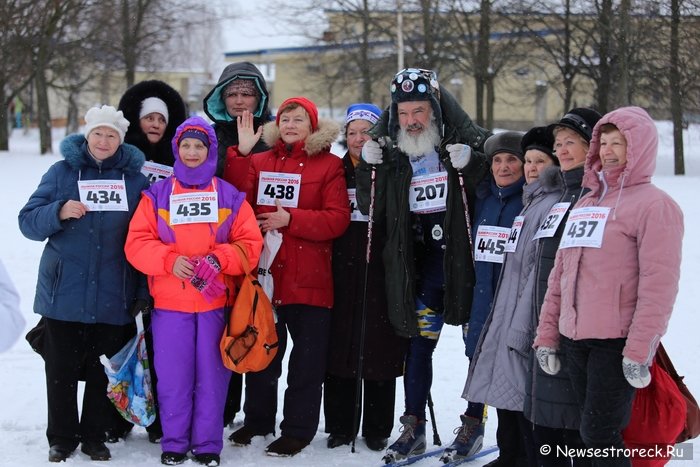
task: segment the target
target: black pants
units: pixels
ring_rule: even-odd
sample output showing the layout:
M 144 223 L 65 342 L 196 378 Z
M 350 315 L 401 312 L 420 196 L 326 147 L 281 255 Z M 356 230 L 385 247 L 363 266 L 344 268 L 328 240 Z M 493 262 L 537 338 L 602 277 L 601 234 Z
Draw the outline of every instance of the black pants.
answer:
M 48 419 L 47 438 L 50 445 L 60 444 L 64 446 L 75 448 L 80 441 L 104 441 L 106 431 L 111 425 L 114 409 L 106 394 L 107 378 L 102 365 L 99 361 L 99 356 L 104 354 L 110 357 L 119 351 L 135 334 L 135 328 L 133 324 L 121 326 L 105 324 L 89 324 L 46 319 L 44 356 L 47 387 Z M 81 415 L 79 420 L 77 403 L 78 381 L 84 378 L 85 384 Z
M 530 424 L 525 418 L 522 412 L 513 411 L 501 409 L 497 409 L 498 423 L 496 435 L 499 452 L 499 456 L 500 465 L 510 465 L 520 467 L 535 467 L 535 462 L 534 450 L 526 448 L 533 445 L 532 441 Z
M 361 413 L 362 423 L 362 436 L 366 437 L 385 438 L 389 437 L 393 428 L 394 418 L 396 379 L 382 381 L 374 381 L 363 379 L 363 388 L 361 387 L 360 409 L 357 415 Z M 357 425 L 359 429 L 359 419 L 356 426 L 354 422 L 356 410 L 355 406 L 356 400 L 357 386 L 355 378 L 345 378 L 327 374 L 324 383 L 324 412 L 326 425 L 325 432 L 352 437 L 358 433 L 353 431 Z
M 330 332 L 331 311 L 326 308 L 304 305 L 285 305 L 277 308 L 278 321 L 276 326 L 279 342 L 278 353 L 268 367 L 263 371 L 246 374 L 244 411 L 245 415 L 244 425 L 256 433 L 263 434 L 274 433 L 277 408 L 277 384 L 282 372 L 282 362 L 286 348 L 288 331 L 294 343 L 290 353 L 287 376 L 287 387 L 284 398 L 283 419 L 280 426 L 282 435 L 308 441 L 312 440 L 317 430 L 319 421 L 323 380 L 325 376 L 327 351 Z
M 581 449 L 585 447 L 578 430 L 574 430 L 559 428 L 551 428 L 536 424 L 532 427 L 534 446 L 537 457 L 537 467 L 589 467 L 593 464 L 590 457 L 577 457 L 571 458 L 561 454 L 564 449 Z M 542 446 L 546 446 L 550 450 L 548 455 L 543 454 Z M 559 452 L 556 447 L 560 448 Z
M 621 432 L 630 420 L 632 402 L 636 391 L 624 377 L 622 369 L 622 351 L 627 339 L 596 339 L 572 340 L 562 336 L 561 345 L 567 356 L 566 368 L 581 411 L 580 435 L 587 448 L 606 448 L 625 449 Z M 630 459 L 622 457 L 609 456 L 592 459 L 592 466 L 631 466 Z

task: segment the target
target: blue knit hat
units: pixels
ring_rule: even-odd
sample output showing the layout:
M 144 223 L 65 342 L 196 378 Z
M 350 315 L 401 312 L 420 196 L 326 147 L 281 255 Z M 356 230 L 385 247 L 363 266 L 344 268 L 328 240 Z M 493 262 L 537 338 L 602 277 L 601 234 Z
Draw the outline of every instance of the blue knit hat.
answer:
M 356 103 L 358 104 L 353 104 L 348 107 L 345 122 L 346 125 L 352 121 L 359 119 L 369 121 L 373 126 L 379 119 L 382 112 L 377 106 L 367 103 Z

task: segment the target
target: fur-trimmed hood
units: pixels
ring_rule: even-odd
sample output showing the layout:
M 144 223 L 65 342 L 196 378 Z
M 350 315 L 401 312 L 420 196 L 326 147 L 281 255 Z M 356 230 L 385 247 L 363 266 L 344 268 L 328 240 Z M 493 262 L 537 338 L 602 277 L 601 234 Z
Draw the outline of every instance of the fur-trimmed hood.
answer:
M 319 119 L 317 130 L 310 134 L 301 144 L 303 144 L 302 148 L 308 156 L 312 157 L 324 151 L 329 149 L 340 133 L 340 125 L 334 121 L 327 119 Z M 274 120 L 264 125 L 262 139 L 268 147 L 273 147 L 278 144 L 284 144 L 281 139 L 279 128 Z
M 98 167 L 98 163 L 91 157 L 88 151 L 86 137 L 82 134 L 74 134 L 68 136 L 61 141 L 60 146 L 60 151 L 66 161 L 73 170 L 81 170 L 87 167 Z M 140 173 L 145 161 L 145 157 L 142 151 L 135 146 L 127 143 L 122 143 L 118 148 L 114 155 L 104 160 L 100 166 L 104 169 L 110 169 L 114 168 L 123 170 L 127 174 Z
M 173 88 L 165 82 L 157 80 L 147 80 L 137 83 L 125 91 L 120 100 L 117 110 L 122 110 L 125 118 L 129 120 L 130 124 L 125 136 L 125 142 L 133 145 L 143 151 L 147 159 L 162 164 L 173 166 L 174 159 L 170 143 L 175 133 L 176 128 L 187 118 L 186 106 L 180 94 Z M 140 126 L 140 113 L 142 101 L 149 97 L 156 97 L 164 101 L 168 109 L 169 117 L 164 134 L 160 141 L 154 144 L 150 143 Z

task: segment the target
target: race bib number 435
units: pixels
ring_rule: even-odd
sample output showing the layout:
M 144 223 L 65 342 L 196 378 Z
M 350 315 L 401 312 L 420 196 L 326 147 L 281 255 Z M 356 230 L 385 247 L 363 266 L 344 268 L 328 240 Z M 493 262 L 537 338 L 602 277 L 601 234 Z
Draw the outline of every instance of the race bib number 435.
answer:
M 170 195 L 170 225 L 176 225 L 199 223 L 214 223 L 218 222 L 218 192 L 189 192 L 191 193 L 176 194 Z
M 125 184 L 124 180 L 79 180 L 78 183 L 80 201 L 87 206 L 90 211 L 129 211 L 128 202 Z
M 259 180 L 257 196 L 257 205 L 265 205 L 274 206 L 276 200 L 280 200 L 281 206 L 295 208 L 298 206 L 301 178 L 301 174 L 295 174 L 271 172 L 262 171 L 259 176 Z
M 572 210 L 565 226 L 564 231 L 559 247 L 561 249 L 575 247 L 587 247 L 600 248 L 602 245 L 604 231 L 611 207 L 585 207 Z

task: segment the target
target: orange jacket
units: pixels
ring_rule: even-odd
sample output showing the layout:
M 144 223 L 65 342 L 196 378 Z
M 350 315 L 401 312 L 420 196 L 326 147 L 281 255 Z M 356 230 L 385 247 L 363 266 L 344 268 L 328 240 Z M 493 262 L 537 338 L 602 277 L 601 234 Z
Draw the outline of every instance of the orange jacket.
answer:
M 219 223 L 196 223 L 171 226 L 169 222 L 169 205 L 162 202 L 156 213 L 155 203 L 160 199 L 166 199 L 175 183 L 174 194 L 202 191 L 214 191 L 211 183 L 206 190 L 185 189 L 172 177 L 155 184 L 144 193 L 130 224 L 125 249 L 127 258 L 133 266 L 148 276 L 149 290 L 154 299 L 154 307 L 171 311 L 192 312 L 207 311 L 223 307 L 227 302 L 232 305 L 234 298 L 233 276 L 242 275 L 244 271 L 236 248 L 232 245 L 235 241 L 243 245 L 251 268 L 256 267 L 262 247 L 262 237 L 253 210 L 248 202 L 243 200 L 237 213 L 226 207 L 222 195 L 222 187 L 228 192 L 235 189 L 219 178 L 214 177 L 219 195 Z M 177 256 L 203 256 L 211 253 L 217 257 L 221 266 L 219 277 L 227 286 L 227 293 L 211 302 L 206 301 L 198 290 L 193 287 L 189 281 L 178 278 L 172 272 Z M 228 216 L 235 216 L 227 235 L 228 243 L 216 243 L 217 227 L 224 223 Z M 161 239 L 159 231 L 165 224 L 174 235 L 175 242 L 169 243 Z

